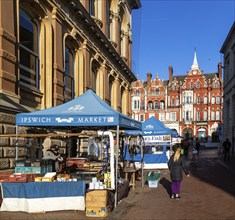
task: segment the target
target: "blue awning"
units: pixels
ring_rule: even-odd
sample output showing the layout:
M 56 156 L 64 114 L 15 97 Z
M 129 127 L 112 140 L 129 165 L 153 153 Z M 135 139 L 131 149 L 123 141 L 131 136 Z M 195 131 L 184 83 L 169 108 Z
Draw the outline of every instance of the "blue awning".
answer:
M 91 126 L 98 126 L 102 127 L 109 126 L 107 127 L 119 126 L 125 129 L 141 130 L 141 123 L 117 111 L 112 108 L 99 97 L 91 90 L 88 91 L 76 98 L 68 102 L 55 107 L 28 113 L 20 113 L 16 115 L 16 125 L 21 126 L 84 126 L 82 127 Z

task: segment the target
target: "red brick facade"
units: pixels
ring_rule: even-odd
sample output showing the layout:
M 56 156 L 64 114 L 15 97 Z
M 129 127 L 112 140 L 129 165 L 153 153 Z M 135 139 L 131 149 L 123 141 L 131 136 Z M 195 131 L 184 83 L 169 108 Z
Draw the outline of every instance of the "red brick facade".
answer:
M 135 81 L 132 85 L 132 117 L 137 120 L 144 121 L 153 116 L 162 121 L 167 126 L 172 129 L 175 129 L 181 136 L 188 137 L 198 138 L 202 140 L 214 141 L 218 141 L 217 131 L 218 127 L 222 122 L 223 92 L 222 69 L 222 63 L 218 63 L 218 72 L 205 74 L 199 67 L 197 63 L 196 53 L 195 53 L 193 65 L 190 70 L 183 76 L 173 76 L 173 68 L 169 66 L 169 80 L 160 80 L 156 74 L 155 79 L 152 79 L 152 74 L 148 73 L 146 82 L 139 80 Z

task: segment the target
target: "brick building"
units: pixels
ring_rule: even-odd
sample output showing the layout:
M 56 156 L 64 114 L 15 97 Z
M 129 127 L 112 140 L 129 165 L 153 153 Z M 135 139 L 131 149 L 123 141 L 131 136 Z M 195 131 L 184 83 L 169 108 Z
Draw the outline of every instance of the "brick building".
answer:
M 199 67 L 197 60 L 196 52 L 195 51 L 193 63 L 190 70 L 185 75 L 177 76 L 173 76 L 173 67 L 169 66 L 169 80 L 160 80 L 157 74 L 154 80 L 151 73 L 148 73 L 146 82 L 139 80 L 132 83 L 132 117 L 137 120 L 144 121 L 153 116 L 163 122 L 167 126 L 172 129 L 175 129 L 181 136 L 197 138 L 208 141 L 218 141 L 217 129 L 222 122 L 223 92 L 222 67 L 222 63 L 218 63 L 218 73 L 204 73 Z

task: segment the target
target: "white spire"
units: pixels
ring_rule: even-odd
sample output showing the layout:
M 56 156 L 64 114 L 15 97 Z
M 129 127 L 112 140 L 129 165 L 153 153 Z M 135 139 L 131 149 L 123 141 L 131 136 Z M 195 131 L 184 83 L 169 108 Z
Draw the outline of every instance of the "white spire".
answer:
M 198 62 L 197 62 L 196 49 L 194 53 L 194 59 L 192 67 L 191 65 L 191 70 L 199 69 Z

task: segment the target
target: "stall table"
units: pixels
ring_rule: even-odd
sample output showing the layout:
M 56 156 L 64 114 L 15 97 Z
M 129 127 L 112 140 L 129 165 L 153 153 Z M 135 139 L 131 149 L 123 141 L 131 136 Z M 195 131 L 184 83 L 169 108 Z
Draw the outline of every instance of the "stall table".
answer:
M 0 211 L 12 211 L 35 212 L 41 212 L 63 210 L 80 210 L 84 211 L 85 209 L 86 181 L 82 180 L 81 181 L 51 182 L 33 182 L 21 183 L 3 182 L 1 183 L 2 203 L 0 209 Z

